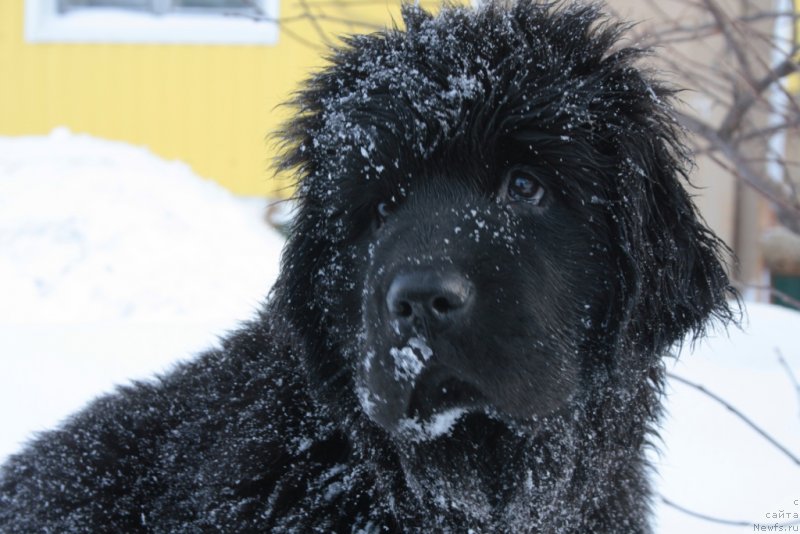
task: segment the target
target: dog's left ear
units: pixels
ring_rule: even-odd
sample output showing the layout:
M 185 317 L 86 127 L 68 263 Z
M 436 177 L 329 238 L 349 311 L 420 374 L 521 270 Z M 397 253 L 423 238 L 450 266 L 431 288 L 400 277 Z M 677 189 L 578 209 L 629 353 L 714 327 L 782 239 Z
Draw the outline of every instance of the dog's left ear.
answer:
M 732 252 L 706 225 L 686 189 L 691 186 L 686 174 L 690 161 L 682 141 L 683 133 L 673 120 L 670 102 L 672 92 L 649 82 L 639 73 L 628 71 L 627 88 L 632 99 L 628 101 L 623 112 L 627 119 L 612 136 L 619 165 L 617 186 L 611 208 L 614 227 L 618 228 L 618 251 L 622 305 L 621 325 L 627 332 L 628 341 L 644 349 L 661 352 L 690 333 L 700 336 L 711 317 L 727 322 L 735 320 L 735 313 L 727 301 L 739 298 L 730 284 L 724 261 L 732 257 Z

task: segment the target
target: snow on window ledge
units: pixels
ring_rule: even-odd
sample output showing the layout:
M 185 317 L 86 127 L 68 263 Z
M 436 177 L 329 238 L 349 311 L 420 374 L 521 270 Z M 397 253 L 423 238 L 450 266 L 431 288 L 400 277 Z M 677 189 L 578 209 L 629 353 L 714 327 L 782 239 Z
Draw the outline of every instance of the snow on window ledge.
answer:
M 271 22 L 254 20 L 245 16 L 231 16 L 220 13 L 198 14 L 171 14 L 159 15 L 109 8 L 84 9 L 62 14 L 56 9 L 56 0 L 26 0 L 25 25 L 25 37 L 28 42 L 41 43 L 63 42 L 74 43 L 153 43 L 176 44 L 275 44 L 278 39 L 278 24 Z M 279 0 L 265 0 L 266 12 L 275 18 L 278 14 Z

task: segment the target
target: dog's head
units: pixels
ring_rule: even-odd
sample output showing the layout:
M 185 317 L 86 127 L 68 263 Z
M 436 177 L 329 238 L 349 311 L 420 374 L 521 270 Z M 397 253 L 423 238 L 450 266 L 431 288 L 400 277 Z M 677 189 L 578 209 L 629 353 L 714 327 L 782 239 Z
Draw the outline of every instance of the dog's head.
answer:
M 523 0 L 508 9 L 491 4 L 476 10 L 448 6 L 436 18 L 415 7 L 404 8 L 405 29 L 349 38 L 294 101 L 299 114 L 284 133 L 288 148 L 283 166 L 297 171 L 299 207 L 294 231 L 285 253 L 276 299 L 309 342 L 310 368 L 333 396 L 355 392 L 369 417 L 393 433 L 413 428 L 421 435 L 434 435 L 463 412 L 479 409 L 513 419 L 545 416 L 564 407 L 584 389 L 579 385 L 622 363 L 643 377 L 668 347 L 691 331 L 699 334 L 710 315 L 730 317 L 725 298 L 730 289 L 719 255 L 723 246 L 704 225 L 684 187 L 687 159 L 670 111 L 671 92 L 632 65 L 643 51 L 618 44 L 623 28 L 605 19 L 594 6 L 559 7 Z

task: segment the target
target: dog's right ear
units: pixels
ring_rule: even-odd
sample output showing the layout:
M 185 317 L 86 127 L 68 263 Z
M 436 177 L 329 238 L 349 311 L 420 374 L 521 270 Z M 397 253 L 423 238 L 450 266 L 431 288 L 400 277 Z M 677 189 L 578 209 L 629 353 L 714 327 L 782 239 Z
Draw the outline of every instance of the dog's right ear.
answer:
M 724 323 L 737 322 L 737 313 L 731 301 L 738 302 L 738 294 L 730 283 L 725 265 L 733 256 L 732 252 L 707 226 L 686 189 L 691 186 L 686 173 L 690 161 L 683 143 L 683 134 L 673 118 L 671 105 L 672 91 L 659 86 L 635 69 L 629 69 L 623 75 L 628 101 L 621 109 L 613 141 L 618 167 L 610 210 L 617 236 L 617 251 L 620 291 L 623 303 L 619 321 L 629 343 L 659 354 L 691 333 L 696 338 L 703 333 L 709 319 L 715 318 Z

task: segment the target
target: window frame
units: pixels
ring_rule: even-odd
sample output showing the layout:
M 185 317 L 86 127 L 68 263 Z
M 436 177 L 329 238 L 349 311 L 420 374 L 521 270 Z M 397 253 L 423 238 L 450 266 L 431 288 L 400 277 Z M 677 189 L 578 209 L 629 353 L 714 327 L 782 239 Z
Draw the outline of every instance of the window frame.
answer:
M 157 14 L 142 10 L 128 10 L 110 7 L 88 7 L 60 12 L 57 0 L 25 0 L 25 40 L 32 43 L 91 43 L 164 44 L 275 45 L 279 36 L 278 25 L 274 20 L 278 18 L 280 0 L 258 0 L 264 12 L 269 14 L 272 20 L 259 20 L 246 16 L 227 16 L 236 9 L 229 10 L 194 8 Z

